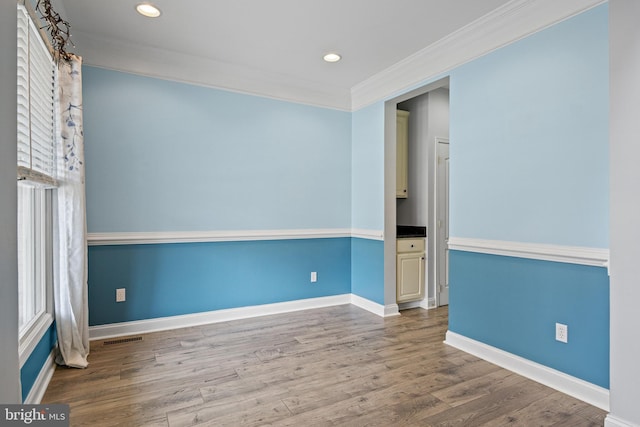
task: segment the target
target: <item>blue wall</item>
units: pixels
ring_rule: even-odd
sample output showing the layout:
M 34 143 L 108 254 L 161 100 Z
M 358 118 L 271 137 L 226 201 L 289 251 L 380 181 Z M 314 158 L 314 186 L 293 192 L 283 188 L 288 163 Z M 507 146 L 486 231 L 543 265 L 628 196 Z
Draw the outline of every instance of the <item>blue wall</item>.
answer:
M 603 5 L 455 69 L 451 74 L 450 92 L 451 114 L 451 164 L 450 235 L 458 237 L 608 248 L 608 8 Z
M 346 228 L 350 226 L 351 188 L 351 117 L 349 113 L 263 98 L 89 67 L 83 67 L 83 91 L 86 169 L 87 219 L 89 232 L 195 231 L 263 229 Z
M 384 101 L 350 114 L 86 67 L 85 74 L 85 116 L 89 232 L 335 228 L 384 229 Z M 605 248 L 608 244 L 608 64 L 607 5 L 603 5 L 450 71 L 451 188 L 451 235 L 455 237 Z M 384 304 L 383 242 L 346 238 L 284 241 L 90 247 L 89 277 L 91 321 L 94 325 L 351 292 Z M 604 269 L 513 258 L 454 252 L 451 261 L 451 330 L 598 384 L 608 387 L 608 280 Z M 569 324 L 569 344 L 554 342 L 554 322 Z M 115 304 L 114 289 L 127 287 L 128 302 Z M 318 285 L 309 284 L 309 271 L 319 271 Z
M 39 374 L 51 352 L 57 343 L 56 324 L 53 322 L 34 349 L 29 357 L 20 370 L 20 378 L 22 390 L 22 401 L 24 402 L 32 388 Z
M 607 273 L 605 268 L 456 251 L 451 251 L 450 260 L 452 266 L 451 273 L 449 330 L 604 387 L 609 388 L 609 285 Z M 568 344 L 555 341 L 555 322 L 568 325 Z
M 309 229 L 351 228 L 351 113 L 343 112 L 88 67 L 83 68 L 88 232 L 122 232 Z M 350 238 L 239 242 L 89 247 L 89 300 L 91 325 L 128 321 L 340 294 L 350 293 Z M 115 303 L 115 288 L 127 288 L 127 302 Z M 318 283 L 310 284 L 310 271 L 318 272 Z
M 352 169 L 351 182 L 352 190 L 351 223 L 354 229 L 383 230 L 384 226 L 384 104 L 380 102 L 353 113 L 352 118 Z
M 353 228 L 377 231 L 383 231 L 384 225 L 384 104 L 380 102 L 353 113 L 352 118 L 352 171 L 351 182 L 352 190 L 351 223 Z M 384 297 L 384 242 L 355 238 L 352 242 L 351 262 L 352 266 L 351 283 L 352 293 L 380 304 L 385 304 Z
M 312 239 L 236 242 L 159 244 L 112 246 L 95 246 L 89 248 L 89 305 L 90 325 L 96 325 L 177 315 L 350 293 L 350 253 L 351 247 L 350 238 Z M 127 301 L 115 303 L 115 288 L 127 288 Z M 318 272 L 318 282 L 311 283 L 309 274 L 313 271 Z
M 451 159 L 450 230 L 453 237 L 601 248 L 608 248 L 608 5 L 603 5 L 462 66 L 451 72 Z M 605 268 L 452 251 L 450 262 L 450 330 L 604 387 L 609 387 L 609 279 Z M 555 341 L 555 322 L 569 325 L 569 342 L 565 344 Z
M 383 305 L 385 304 L 384 297 L 384 242 L 375 240 L 354 238 L 351 244 L 351 293 Z
M 450 74 L 450 127 L 451 155 L 450 230 L 453 237 L 603 248 L 608 248 L 608 8 L 603 5 L 452 70 Z M 453 252 L 451 259 L 450 330 L 535 361 L 608 388 L 609 314 L 609 280 L 604 268 L 459 252 Z M 382 186 L 384 171 L 379 155 L 384 146 L 384 102 L 379 102 L 353 114 L 353 205 L 352 220 L 355 227 L 382 227 L 383 219 L 377 216 L 383 211 Z M 364 260 L 365 249 L 352 245 L 352 288 L 374 300 L 384 288 L 382 272 L 368 271 Z M 569 344 L 555 342 L 555 322 L 569 325 Z M 379 280 L 358 281 L 366 273 L 379 275 Z

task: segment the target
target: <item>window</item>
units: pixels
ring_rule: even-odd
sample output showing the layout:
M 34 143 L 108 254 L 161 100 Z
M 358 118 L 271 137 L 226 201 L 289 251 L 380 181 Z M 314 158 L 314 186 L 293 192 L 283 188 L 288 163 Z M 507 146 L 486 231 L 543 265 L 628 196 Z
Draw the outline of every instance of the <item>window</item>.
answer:
M 19 333 L 21 344 L 26 344 L 30 339 L 29 334 L 33 333 L 38 336 L 38 330 L 49 326 L 51 309 L 50 305 L 51 263 L 51 250 L 50 191 L 23 183 L 18 183 L 18 253 L 19 307 Z
M 53 321 L 51 300 L 52 264 L 52 192 L 56 182 L 54 178 L 55 171 L 54 152 L 55 130 L 55 64 L 44 40 L 25 7 L 18 4 L 18 54 L 17 85 L 18 133 L 17 137 L 18 159 L 18 264 L 20 360 L 22 366 Z
M 18 5 L 18 56 L 17 85 L 18 97 L 17 101 L 18 109 L 17 161 L 19 178 L 51 187 L 55 186 L 54 175 L 55 171 L 54 152 L 55 125 L 54 114 L 55 65 L 47 46 L 24 6 Z

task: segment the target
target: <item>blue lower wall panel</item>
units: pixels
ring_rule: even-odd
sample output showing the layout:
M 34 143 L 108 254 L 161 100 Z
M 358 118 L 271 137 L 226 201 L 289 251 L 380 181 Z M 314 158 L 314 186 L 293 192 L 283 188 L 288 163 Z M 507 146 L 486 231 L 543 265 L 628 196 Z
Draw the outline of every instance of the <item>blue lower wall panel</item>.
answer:
M 29 357 L 20 370 L 20 376 L 22 391 L 22 401 L 24 402 L 32 388 L 40 372 L 57 342 L 57 336 L 55 322 L 53 322 L 34 349 Z
M 91 326 L 249 306 L 350 293 L 350 264 L 351 238 L 325 238 L 259 241 L 123 245 L 89 247 L 89 321 Z M 126 288 L 126 302 L 115 303 L 116 288 Z M 313 270 L 318 273 L 317 283 L 310 283 L 310 274 Z
M 382 241 L 357 238 L 352 238 L 351 267 L 351 283 L 352 293 L 375 302 L 384 306 L 384 242 Z
M 458 251 L 450 251 L 450 294 L 449 327 L 451 331 L 533 361 L 605 388 L 609 388 L 609 278 L 605 268 Z M 555 341 L 555 322 L 568 325 L 568 344 Z

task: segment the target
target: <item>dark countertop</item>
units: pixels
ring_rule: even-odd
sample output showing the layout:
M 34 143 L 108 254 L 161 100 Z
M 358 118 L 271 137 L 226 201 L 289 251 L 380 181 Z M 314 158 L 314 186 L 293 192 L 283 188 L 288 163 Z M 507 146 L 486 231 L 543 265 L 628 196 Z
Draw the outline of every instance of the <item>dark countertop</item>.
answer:
M 397 225 L 397 238 L 421 237 L 426 237 L 426 227 L 424 226 L 400 225 Z

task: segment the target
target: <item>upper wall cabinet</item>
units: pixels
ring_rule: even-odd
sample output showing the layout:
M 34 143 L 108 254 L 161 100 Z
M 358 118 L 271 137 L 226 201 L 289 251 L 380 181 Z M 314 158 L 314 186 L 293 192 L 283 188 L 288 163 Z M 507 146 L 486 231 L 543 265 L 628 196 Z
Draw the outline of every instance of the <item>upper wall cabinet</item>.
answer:
M 396 169 L 396 198 L 408 198 L 408 131 L 409 111 L 397 110 L 396 119 L 397 118 L 396 142 L 397 146 Z

